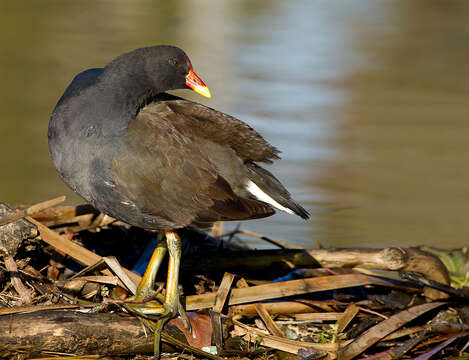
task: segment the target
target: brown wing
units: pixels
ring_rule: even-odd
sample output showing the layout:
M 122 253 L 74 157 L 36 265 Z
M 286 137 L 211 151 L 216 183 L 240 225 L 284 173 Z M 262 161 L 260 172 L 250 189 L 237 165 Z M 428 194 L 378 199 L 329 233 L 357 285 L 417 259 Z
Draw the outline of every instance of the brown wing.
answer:
M 153 107 L 159 110 L 166 106 L 168 110 L 166 114 L 176 129 L 187 136 L 193 135 L 205 139 L 227 146 L 231 147 L 243 161 L 250 160 L 271 163 L 272 160 L 279 159 L 279 150 L 270 144 L 258 133 L 247 124 L 236 118 L 203 105 L 168 94 L 157 94 L 156 101 L 148 106 L 145 110 L 151 112 Z M 193 125 L 190 127 L 186 126 L 188 121 Z
M 220 169 L 228 167 L 241 171 L 240 166 L 244 166 L 242 161 L 231 147 L 221 145 L 198 135 L 202 130 L 198 128 L 198 123 L 192 123 L 192 117 L 176 112 L 163 101 L 144 108 L 131 123 L 124 138 L 121 151 L 112 161 L 111 173 L 117 190 L 134 205 L 136 210 L 155 217 L 172 227 L 180 227 L 192 224 L 208 226 L 216 220 L 238 220 L 263 217 L 271 215 L 275 212 L 270 206 L 261 202 L 237 196 L 230 185 L 229 179 L 225 179 Z

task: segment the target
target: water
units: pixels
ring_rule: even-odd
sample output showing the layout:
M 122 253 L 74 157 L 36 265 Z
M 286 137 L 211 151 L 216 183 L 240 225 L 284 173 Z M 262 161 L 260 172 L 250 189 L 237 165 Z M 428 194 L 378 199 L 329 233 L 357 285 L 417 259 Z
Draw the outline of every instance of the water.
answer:
M 282 159 L 270 168 L 313 215 L 309 222 L 287 214 L 243 223 L 242 227 L 274 237 L 314 248 L 318 239 L 324 246 L 402 246 L 424 244 L 445 247 L 466 246 L 469 236 L 469 159 L 469 107 L 468 103 L 469 53 L 469 4 L 461 1 L 386 1 L 360 0 L 335 2 L 321 1 L 180 1 L 176 2 L 136 1 L 90 1 L 70 2 L 48 1 L 0 2 L 0 120 L 0 201 L 16 204 L 31 203 L 66 194 L 70 203 L 81 203 L 80 199 L 69 191 L 57 176 L 48 155 L 46 134 L 49 115 L 62 92 L 75 74 L 87 68 L 101 66 L 120 53 L 142 46 L 157 44 L 176 44 L 188 53 L 197 72 L 209 86 L 214 97 L 208 101 L 188 91 L 177 91 L 178 95 L 198 101 L 243 119 L 283 151 Z

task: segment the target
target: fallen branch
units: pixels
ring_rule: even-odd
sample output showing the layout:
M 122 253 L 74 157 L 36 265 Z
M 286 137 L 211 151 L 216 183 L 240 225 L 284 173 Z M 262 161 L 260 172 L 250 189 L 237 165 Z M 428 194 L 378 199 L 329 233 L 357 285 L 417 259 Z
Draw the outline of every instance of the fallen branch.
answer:
M 0 358 L 13 358 L 19 353 L 28 358 L 45 353 L 55 352 L 65 354 L 83 355 L 124 356 L 153 353 L 153 336 L 146 331 L 142 323 L 137 318 L 115 313 L 86 313 L 70 310 L 49 310 L 30 313 L 11 314 L 7 316 L 0 316 Z M 166 326 L 161 337 L 167 341 L 169 336 L 173 337 L 178 346 L 183 346 L 186 341 L 182 332 L 176 326 Z M 162 351 L 174 351 L 174 347 L 171 347 L 164 341 Z M 199 355 L 204 353 L 198 350 Z
M 149 353 L 153 352 L 153 337 L 146 334 L 140 321 L 136 318 L 114 314 L 88 314 L 75 311 L 55 310 L 5 316 L 0 317 L 0 357 L 11 358 L 21 352 L 26 357 L 37 356 L 43 352 L 57 352 L 76 355 L 95 354 L 111 356 Z
M 344 249 L 335 251 L 319 249 L 307 251 L 313 257 L 324 267 L 339 268 L 360 267 L 384 270 L 414 272 L 422 274 L 427 278 L 447 285 L 450 283 L 450 278 L 446 268 L 439 258 L 432 254 L 415 248 L 388 248 L 384 249 Z M 425 296 L 431 299 L 438 299 L 447 298 L 446 294 L 430 288 L 425 288 L 424 291 Z

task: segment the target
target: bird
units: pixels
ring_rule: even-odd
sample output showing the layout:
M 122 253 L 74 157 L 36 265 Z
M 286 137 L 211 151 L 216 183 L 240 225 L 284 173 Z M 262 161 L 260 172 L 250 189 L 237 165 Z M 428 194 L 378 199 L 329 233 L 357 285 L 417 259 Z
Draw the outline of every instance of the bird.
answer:
M 165 92 L 176 89 L 190 89 L 207 98 L 212 97 L 209 89 L 195 72 L 191 62 L 183 50 L 175 46 L 159 45 L 136 49 L 118 56 L 102 68 L 91 68 L 76 75 L 59 100 L 52 113 L 48 128 L 48 140 L 50 156 L 60 177 L 72 190 L 101 212 L 136 227 L 160 232 L 159 241 L 136 292 L 134 300 L 145 300 L 153 290 L 156 273 L 166 253 L 170 255 L 165 295 L 162 303 L 133 305 L 138 313 L 160 316 L 155 337 L 155 354 L 161 330 L 167 320 L 175 316 L 178 310 L 178 284 L 181 247 L 177 230 L 189 226 L 207 229 L 216 221 L 236 221 L 261 218 L 273 215 L 276 209 L 308 219 L 309 213 L 294 200 L 278 179 L 259 164 L 269 164 L 278 159 L 280 152 L 251 127 L 239 119 L 198 103 Z

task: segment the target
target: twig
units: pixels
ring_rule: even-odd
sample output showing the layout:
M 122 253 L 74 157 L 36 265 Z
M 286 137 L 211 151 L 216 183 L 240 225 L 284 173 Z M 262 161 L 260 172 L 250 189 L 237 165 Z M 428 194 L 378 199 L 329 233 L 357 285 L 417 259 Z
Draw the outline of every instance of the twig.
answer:
M 113 255 L 108 257 L 103 257 L 104 261 L 112 271 L 132 294 L 135 295 L 137 290 L 137 286 L 129 276 L 127 272 L 124 271 L 124 269 Z
M 335 251 L 321 250 L 308 250 L 309 254 L 317 260 L 324 267 L 354 267 L 358 266 L 368 268 L 396 271 L 414 272 L 422 274 L 429 279 L 445 284 L 450 284 L 449 272 L 438 257 L 430 253 L 414 248 L 404 248 L 392 247 L 383 249 L 368 249 L 364 248 L 356 249 L 343 249 Z M 440 299 L 449 297 L 445 293 L 426 287 L 424 291 L 425 296 L 431 299 Z
M 32 299 L 32 295 L 30 290 L 26 288 L 21 280 L 18 275 L 18 268 L 16 263 L 12 256 L 6 256 L 4 260 L 5 266 L 7 270 L 10 274 L 12 284 L 15 289 L 19 295 L 23 304 L 27 304 L 31 303 Z
M 325 321 L 332 321 L 336 320 L 337 321 L 342 317 L 344 316 L 344 313 L 334 312 L 317 312 L 315 313 L 305 313 L 295 314 L 294 317 L 297 321 L 320 322 Z
M 362 311 L 374 315 L 381 317 L 386 320 L 387 319 L 389 318 L 387 316 L 372 310 L 365 308 L 359 306 L 358 308 Z
M 236 232 L 246 235 L 263 240 L 270 243 L 275 245 L 283 249 L 304 249 L 304 247 L 293 244 L 288 243 L 280 240 L 271 238 L 248 230 L 242 230 L 240 229 Z
M 465 299 L 469 299 L 469 288 L 465 287 L 461 289 L 455 289 L 452 287 L 430 279 L 424 277 L 412 272 L 399 272 L 399 276 L 404 279 L 416 282 L 420 285 L 426 286 L 437 290 L 443 292 L 447 293 L 453 296 Z
M 430 359 L 430 357 L 436 354 L 450 344 L 460 337 L 469 335 L 468 333 L 463 333 L 452 337 L 448 339 L 441 344 L 437 346 L 431 350 L 417 357 L 416 360 L 426 360 Z
M 99 304 L 93 303 L 89 304 L 63 304 L 41 305 L 28 306 L 9 308 L 4 308 L 0 309 L 0 315 L 8 315 L 22 313 L 28 313 L 41 311 L 56 310 L 70 309 L 83 308 L 90 308 L 94 307 Z
M 19 211 L 14 214 L 5 217 L 0 219 L 0 226 L 4 225 L 39 212 L 41 211 L 57 205 L 65 201 L 66 197 L 65 196 L 61 196 L 56 198 L 35 204 L 23 210 Z

